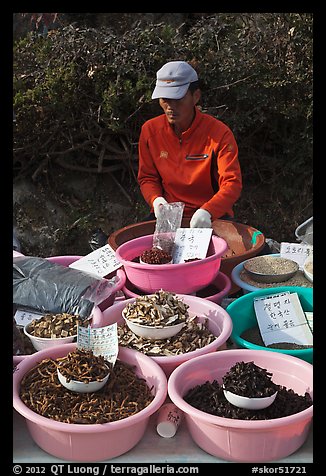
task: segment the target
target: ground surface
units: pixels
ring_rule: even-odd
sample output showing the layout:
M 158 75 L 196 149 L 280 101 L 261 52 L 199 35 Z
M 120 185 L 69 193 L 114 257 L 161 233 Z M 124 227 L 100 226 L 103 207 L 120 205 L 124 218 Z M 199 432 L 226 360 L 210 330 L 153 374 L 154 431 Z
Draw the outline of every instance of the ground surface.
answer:
M 96 228 L 101 228 L 107 235 L 126 225 L 139 221 L 138 216 L 145 216 L 148 212 L 145 206 L 139 211 L 139 205 L 131 204 L 117 184 L 106 174 L 98 175 L 72 172 L 59 168 L 51 171 L 51 175 L 43 177 L 36 183 L 26 179 L 20 179 L 14 182 L 13 204 L 15 232 L 24 254 L 44 257 L 59 255 L 84 255 L 92 251 L 89 242 Z M 130 198 L 135 199 L 131 186 L 126 192 Z
M 36 184 L 30 179 L 22 178 L 14 180 L 13 209 L 15 230 L 24 254 L 43 257 L 61 255 L 86 255 L 92 250 L 89 242 L 95 230 L 100 228 L 107 236 L 122 227 L 142 220 L 150 211 L 140 195 L 138 187 L 133 179 L 124 181 L 118 176 L 114 179 L 107 174 L 96 174 L 76 172 L 58 167 L 50 170 L 38 178 Z M 268 199 L 268 190 L 262 186 L 251 192 L 250 187 L 245 187 L 235 209 L 237 221 L 251 226 L 261 231 L 265 236 L 279 242 L 284 241 L 295 242 L 295 228 L 308 218 L 309 214 L 297 220 L 282 207 Z

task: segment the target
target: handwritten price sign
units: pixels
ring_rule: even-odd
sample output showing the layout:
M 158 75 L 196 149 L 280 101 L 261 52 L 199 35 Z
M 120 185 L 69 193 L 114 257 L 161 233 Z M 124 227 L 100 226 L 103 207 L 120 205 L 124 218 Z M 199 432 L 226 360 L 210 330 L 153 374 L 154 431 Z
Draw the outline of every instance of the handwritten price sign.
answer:
M 98 356 L 99 355 L 104 356 L 106 360 L 110 362 L 114 365 L 118 354 L 118 346 L 117 323 L 108 326 L 96 328 L 78 326 L 77 333 L 77 347 L 86 350 L 92 350 L 94 355 Z
M 276 294 L 254 299 L 254 307 L 261 335 L 265 345 L 268 345 L 283 342 L 289 342 L 304 345 L 313 345 L 313 340 L 312 333 L 300 303 L 297 293 L 284 292 L 284 293 Z
M 117 260 L 115 252 L 108 244 L 100 248 L 81 258 L 73 263 L 69 265 L 69 267 L 80 270 L 101 278 L 106 276 L 112 272 L 116 270 L 123 265 Z
M 212 233 L 212 229 L 208 228 L 178 228 L 176 232 L 174 243 L 173 254 L 173 263 L 182 263 L 187 260 L 196 258 L 201 259 L 205 258 L 206 256 Z
M 280 256 L 283 258 L 291 259 L 299 264 L 300 269 L 302 269 L 304 263 L 308 256 L 313 256 L 313 246 L 308 244 L 300 243 L 295 243 L 281 242 L 280 252 Z

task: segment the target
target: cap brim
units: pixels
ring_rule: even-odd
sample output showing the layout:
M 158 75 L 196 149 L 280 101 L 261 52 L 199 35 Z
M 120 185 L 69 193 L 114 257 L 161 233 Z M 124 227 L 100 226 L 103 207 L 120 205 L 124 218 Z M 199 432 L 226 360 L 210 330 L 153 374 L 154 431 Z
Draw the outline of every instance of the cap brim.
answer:
M 169 99 L 179 99 L 183 98 L 186 94 L 189 87 L 190 83 L 180 86 L 156 86 L 154 90 L 152 95 L 152 99 L 166 98 Z

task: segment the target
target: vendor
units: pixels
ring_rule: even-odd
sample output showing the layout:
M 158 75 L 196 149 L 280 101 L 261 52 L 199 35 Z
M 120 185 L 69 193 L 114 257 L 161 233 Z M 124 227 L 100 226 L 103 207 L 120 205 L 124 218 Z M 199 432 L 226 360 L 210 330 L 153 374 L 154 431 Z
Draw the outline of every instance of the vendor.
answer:
M 157 73 L 156 85 L 151 99 L 158 99 L 164 114 L 145 122 L 142 127 L 139 142 L 139 163 L 138 180 L 143 197 L 150 207 L 152 212 L 148 219 L 157 219 L 162 203 L 181 202 L 185 203 L 184 216 L 191 218 L 189 227 L 196 228 L 211 227 L 212 221 L 219 218 L 230 219 L 234 218 L 233 206 L 240 196 L 242 188 L 242 179 L 237 144 L 233 134 L 227 125 L 213 117 L 200 111 L 197 106 L 201 96 L 197 73 L 189 63 L 182 61 L 172 61 L 165 64 Z

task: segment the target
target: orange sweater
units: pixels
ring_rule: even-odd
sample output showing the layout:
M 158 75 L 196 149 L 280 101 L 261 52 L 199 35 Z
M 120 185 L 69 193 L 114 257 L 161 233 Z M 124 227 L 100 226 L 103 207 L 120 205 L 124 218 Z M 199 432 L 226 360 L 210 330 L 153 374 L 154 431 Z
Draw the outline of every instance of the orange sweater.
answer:
M 181 201 L 185 203 L 184 216 L 190 217 L 199 208 L 204 208 L 212 215 L 212 219 L 216 219 L 226 214 L 234 216 L 232 208 L 234 204 L 240 196 L 242 188 L 242 180 L 240 166 L 238 159 L 238 148 L 234 137 L 231 131 L 225 124 L 211 116 L 203 113 L 196 107 L 196 114 L 193 122 L 189 129 L 182 134 L 182 139 L 178 138 L 169 124 L 164 114 L 145 122 L 142 128 L 139 141 L 139 163 L 138 180 L 143 197 L 151 208 L 155 198 L 162 195 L 169 203 Z

